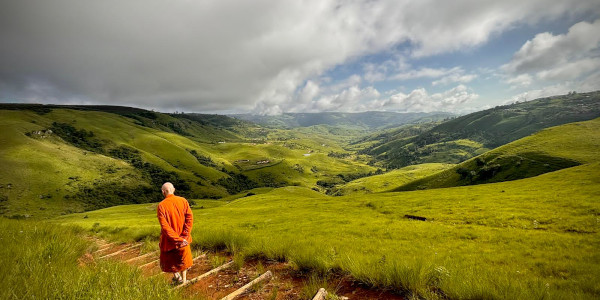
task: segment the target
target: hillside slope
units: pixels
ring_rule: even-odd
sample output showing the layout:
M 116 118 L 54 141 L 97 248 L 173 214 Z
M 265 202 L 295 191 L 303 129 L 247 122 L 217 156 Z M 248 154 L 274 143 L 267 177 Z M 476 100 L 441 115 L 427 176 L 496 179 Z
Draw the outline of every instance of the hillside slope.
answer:
M 595 162 L 515 181 L 431 190 L 331 197 L 300 187 L 284 187 L 264 194 L 243 198 L 218 207 L 194 209 L 195 221 L 194 242 L 197 247 L 210 248 L 228 247 L 229 250 L 279 260 L 283 257 L 301 270 L 324 272 L 328 270 L 343 270 L 368 285 L 410 293 L 425 298 L 445 297 L 452 299 L 560 299 L 572 298 L 594 299 L 600 296 L 596 278 L 600 275 L 600 257 L 596 251 L 600 238 L 597 221 L 600 211 L 600 164 Z M 144 204 L 115 207 L 57 218 L 56 223 L 75 225 L 102 233 L 114 232 L 117 227 L 119 237 L 138 240 L 156 235 L 159 230 L 153 205 Z M 427 217 L 426 223 L 405 218 L 406 214 Z
M 248 126 L 230 118 L 221 119 L 217 116 L 205 122 L 201 122 L 205 116 L 170 115 L 136 109 L 112 107 L 106 111 L 92 107 L 70 109 L 63 107 L 34 105 L 0 110 L 0 124 L 4 129 L 0 134 L 0 163 L 7 167 L 0 171 L 0 211 L 4 216 L 21 217 L 40 217 L 130 203 L 142 203 L 160 200 L 159 186 L 166 181 L 173 181 L 180 194 L 192 199 L 217 199 L 258 187 L 277 187 L 289 185 L 313 186 L 320 176 L 328 176 L 343 173 L 370 172 L 373 168 L 354 160 L 333 157 L 326 155 L 332 151 L 343 151 L 336 143 L 321 137 L 308 138 L 306 134 L 262 129 Z M 235 131 L 248 132 L 261 137 L 258 141 L 249 140 Z
M 383 174 L 371 176 L 354 180 L 336 187 L 331 193 L 336 196 L 362 194 L 379 193 L 388 191 L 392 188 L 397 187 L 399 184 L 412 182 L 435 173 L 448 169 L 454 166 L 453 164 L 429 163 L 431 164 L 422 164 L 404 167 L 404 168 L 393 170 Z
M 501 106 L 456 118 L 442 123 L 424 132 L 400 139 L 390 139 L 385 136 L 381 137 L 374 137 L 380 141 L 366 149 L 362 153 L 373 155 L 383 162 L 384 167 L 395 168 L 426 162 L 436 162 L 457 163 L 482 153 L 489 149 L 497 147 L 529 135 L 542 129 L 567 123 L 588 120 L 600 117 L 600 91 L 587 93 L 574 94 L 537 99 L 532 101 Z
M 464 162 L 452 168 L 430 176 L 411 182 L 394 189 L 394 191 L 401 191 L 449 187 L 506 181 L 531 177 L 569 167 L 596 162 L 600 160 L 600 118 L 589 121 L 572 123 L 545 129 L 535 134 L 500 147 Z

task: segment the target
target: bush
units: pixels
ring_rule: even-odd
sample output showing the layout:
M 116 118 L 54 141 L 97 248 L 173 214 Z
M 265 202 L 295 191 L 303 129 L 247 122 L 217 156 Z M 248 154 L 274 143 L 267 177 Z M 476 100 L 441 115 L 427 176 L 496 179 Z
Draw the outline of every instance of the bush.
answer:
M 199 163 L 205 166 L 215 168 L 217 167 L 217 165 L 209 156 L 205 156 L 200 154 L 195 150 L 190 150 L 189 152 L 197 159 Z
M 238 174 L 232 173 L 234 174 L 230 174 L 230 177 L 226 177 L 220 178 L 217 182 L 217 184 L 223 186 L 227 190 L 229 194 L 236 194 L 242 191 L 252 189 L 258 187 L 258 184 L 250 179 L 244 174 Z
M 79 130 L 74 127 L 71 124 L 54 122 L 53 121 L 51 129 L 53 133 L 60 137 L 65 141 L 79 148 L 90 151 L 98 153 L 104 153 L 103 143 L 98 140 L 94 138 L 94 133 L 91 131 L 87 131 L 84 129 Z

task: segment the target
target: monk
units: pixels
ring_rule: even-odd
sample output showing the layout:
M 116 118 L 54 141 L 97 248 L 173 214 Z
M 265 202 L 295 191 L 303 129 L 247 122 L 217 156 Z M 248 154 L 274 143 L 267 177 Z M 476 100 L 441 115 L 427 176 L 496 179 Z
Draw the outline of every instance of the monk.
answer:
M 193 222 L 193 215 L 188 202 L 185 198 L 174 195 L 175 189 L 172 183 L 168 182 L 162 186 L 162 192 L 165 199 L 158 204 L 157 211 L 158 218 L 161 228 L 161 232 L 159 245 L 160 251 L 160 265 L 163 272 L 173 273 L 173 280 L 174 284 L 181 284 L 186 282 L 187 270 L 192 266 L 193 260 L 190 245 L 192 241 L 191 233 Z

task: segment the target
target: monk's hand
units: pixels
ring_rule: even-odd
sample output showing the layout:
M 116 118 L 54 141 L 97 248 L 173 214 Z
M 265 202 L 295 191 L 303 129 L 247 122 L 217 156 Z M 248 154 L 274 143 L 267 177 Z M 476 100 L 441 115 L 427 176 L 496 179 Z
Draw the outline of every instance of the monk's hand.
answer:
M 180 248 L 187 246 L 189 244 L 186 239 L 183 239 L 182 243 L 181 241 L 180 244 Z

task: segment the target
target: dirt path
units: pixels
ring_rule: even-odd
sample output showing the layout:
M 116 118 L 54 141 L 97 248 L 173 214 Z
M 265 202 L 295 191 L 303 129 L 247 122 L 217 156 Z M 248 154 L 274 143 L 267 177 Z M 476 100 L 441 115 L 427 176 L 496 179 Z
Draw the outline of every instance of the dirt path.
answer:
M 308 280 L 296 271 L 286 262 L 253 259 L 245 262 L 242 266 L 232 263 L 219 270 L 214 270 L 234 260 L 230 254 L 223 252 L 217 253 L 195 253 L 194 265 L 188 270 L 187 279 L 194 282 L 185 286 L 173 287 L 183 289 L 184 298 L 222 299 L 269 271 L 269 276 L 262 276 L 268 278 L 256 284 L 235 298 L 254 300 L 265 299 L 280 300 L 303 299 L 312 299 L 320 287 L 314 287 L 315 291 L 308 290 L 307 284 Z M 96 237 L 88 237 L 96 244 L 95 251 L 88 253 L 80 259 L 80 263 L 88 263 L 98 260 L 108 259 L 121 261 L 139 268 L 145 276 L 161 276 L 170 281 L 171 274 L 161 272 L 158 260 L 159 252 L 144 252 L 142 244 L 130 243 L 110 243 Z M 355 281 L 349 276 L 332 276 L 328 282 L 328 293 L 335 296 L 326 299 L 405 299 L 396 294 L 371 289 Z

